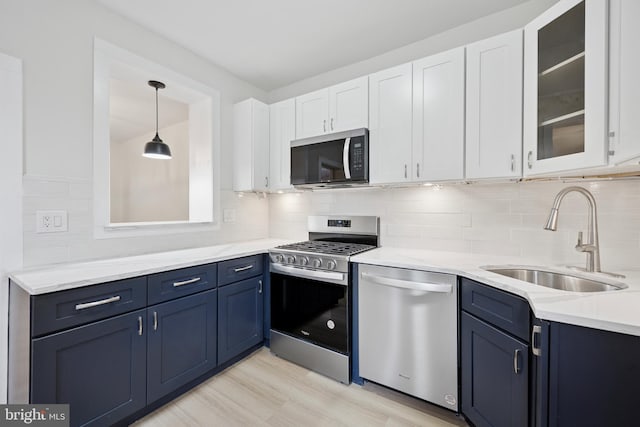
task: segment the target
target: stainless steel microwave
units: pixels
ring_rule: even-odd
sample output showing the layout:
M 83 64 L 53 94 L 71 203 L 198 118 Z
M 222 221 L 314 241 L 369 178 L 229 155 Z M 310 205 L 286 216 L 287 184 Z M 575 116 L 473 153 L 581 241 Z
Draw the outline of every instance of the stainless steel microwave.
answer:
M 291 141 L 291 184 L 297 187 L 308 188 L 314 188 L 363 185 L 369 183 L 369 131 L 365 127 L 348 131 L 300 139 Z

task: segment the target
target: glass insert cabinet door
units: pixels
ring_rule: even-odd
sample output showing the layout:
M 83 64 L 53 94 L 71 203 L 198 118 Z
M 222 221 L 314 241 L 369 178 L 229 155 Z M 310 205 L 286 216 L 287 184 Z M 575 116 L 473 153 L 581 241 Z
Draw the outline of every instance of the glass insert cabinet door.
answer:
M 607 98 L 607 62 L 606 58 L 607 38 L 607 2 L 602 0 L 561 0 L 525 27 L 524 126 L 524 175 L 548 174 L 604 165 L 607 160 L 606 106 Z

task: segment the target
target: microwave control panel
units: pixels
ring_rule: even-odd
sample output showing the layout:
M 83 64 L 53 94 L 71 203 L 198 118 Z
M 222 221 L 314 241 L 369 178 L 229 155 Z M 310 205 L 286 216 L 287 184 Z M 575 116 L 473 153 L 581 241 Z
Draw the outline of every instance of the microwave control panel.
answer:
M 360 138 L 356 138 L 359 139 L 355 142 L 352 142 L 351 147 L 351 154 L 350 165 L 351 173 L 352 177 L 365 177 L 365 162 L 366 156 L 365 149 L 366 145 L 364 143 Z

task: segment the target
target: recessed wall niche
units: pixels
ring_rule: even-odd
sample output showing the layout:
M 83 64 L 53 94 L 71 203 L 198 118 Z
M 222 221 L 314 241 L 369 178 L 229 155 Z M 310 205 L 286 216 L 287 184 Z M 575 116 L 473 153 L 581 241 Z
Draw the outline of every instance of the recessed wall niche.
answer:
M 218 91 L 136 55 L 96 38 L 94 50 L 94 235 L 99 238 L 121 236 L 172 233 L 179 231 L 195 231 L 218 226 L 219 194 L 220 96 Z M 160 136 L 171 148 L 172 158 L 168 160 L 149 159 L 142 156 L 145 144 L 154 138 L 156 121 L 155 89 L 149 86 L 148 80 L 157 80 L 166 84 L 166 88 L 158 91 L 158 131 Z

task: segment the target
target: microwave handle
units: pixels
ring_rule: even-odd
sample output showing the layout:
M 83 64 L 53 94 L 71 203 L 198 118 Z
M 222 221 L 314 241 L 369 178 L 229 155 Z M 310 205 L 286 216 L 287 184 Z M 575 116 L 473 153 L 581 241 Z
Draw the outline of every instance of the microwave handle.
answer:
M 349 164 L 349 159 L 350 141 L 351 137 L 349 137 L 345 139 L 345 141 L 343 151 L 343 165 L 345 177 L 346 179 L 350 179 L 351 177 L 350 169 Z

